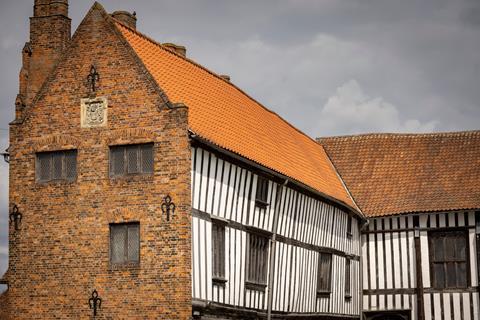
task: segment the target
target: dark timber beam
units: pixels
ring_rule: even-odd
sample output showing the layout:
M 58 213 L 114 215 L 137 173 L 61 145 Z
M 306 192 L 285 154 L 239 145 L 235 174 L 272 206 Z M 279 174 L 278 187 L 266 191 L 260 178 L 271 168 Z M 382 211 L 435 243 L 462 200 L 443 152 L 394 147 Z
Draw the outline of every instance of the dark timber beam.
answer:
M 197 299 L 192 299 L 192 308 L 194 313 L 200 318 L 206 315 L 209 316 L 218 316 L 224 318 L 239 320 L 254 320 L 267 319 L 267 315 L 264 310 L 257 310 L 240 307 L 235 307 L 217 303 L 209 302 Z M 360 316 L 347 315 L 341 314 L 309 313 L 296 313 L 272 312 L 271 319 L 295 319 L 302 320 L 300 319 L 317 320 L 339 320 L 352 319 L 360 320 Z
M 415 259 L 417 273 L 416 271 L 417 303 L 417 320 L 424 320 L 424 293 L 422 273 L 421 250 L 420 241 L 419 218 L 418 216 L 414 216 L 414 226 L 416 229 L 414 232 Z
M 476 211 L 475 215 L 476 217 L 476 242 L 477 260 L 477 278 L 480 282 L 480 211 Z M 477 286 L 480 287 L 480 285 Z

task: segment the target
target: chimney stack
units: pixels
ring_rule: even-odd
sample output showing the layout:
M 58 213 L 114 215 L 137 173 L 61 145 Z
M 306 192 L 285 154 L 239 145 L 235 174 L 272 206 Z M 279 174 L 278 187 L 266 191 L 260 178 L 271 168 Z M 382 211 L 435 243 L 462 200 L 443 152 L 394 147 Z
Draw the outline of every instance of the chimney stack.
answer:
M 162 45 L 167 48 L 167 49 L 176 53 L 184 57 L 186 57 L 186 47 L 179 45 L 177 45 L 173 43 L 163 43 Z
M 225 80 L 230 82 L 231 79 L 229 75 L 220 75 L 221 78 Z
M 133 29 L 136 29 L 137 18 L 136 17 L 136 12 L 131 13 L 126 11 L 115 11 L 110 15 L 114 18 L 129 27 Z
M 26 43 L 22 51 L 22 68 L 20 72 L 20 86 L 19 99 L 26 105 L 30 104 L 38 92 L 56 63 L 68 45 L 71 37 L 71 21 L 68 15 L 68 0 L 34 0 L 34 15 L 30 19 L 30 41 Z

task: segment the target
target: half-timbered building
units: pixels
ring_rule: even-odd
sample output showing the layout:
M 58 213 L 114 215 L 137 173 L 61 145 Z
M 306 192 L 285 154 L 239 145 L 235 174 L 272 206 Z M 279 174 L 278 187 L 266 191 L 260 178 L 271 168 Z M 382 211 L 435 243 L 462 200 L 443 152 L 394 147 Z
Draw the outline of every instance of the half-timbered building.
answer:
M 325 148 L 360 208 L 368 216 L 368 224 L 362 231 L 362 307 L 364 319 L 475 320 L 480 318 L 479 310 L 480 234 L 480 131 L 425 134 L 376 134 L 327 138 L 318 139 Z
M 136 30 L 136 15 L 122 11 L 108 14 L 98 2 L 94 5 L 71 38 L 67 0 L 35 0 L 30 39 L 24 46 L 19 95 L 16 102 L 16 117 L 10 126 L 10 194 L 11 214 L 9 270 L 2 280 L 10 287 L 2 299 L 2 317 L 13 319 L 95 317 L 105 319 L 274 319 L 304 318 L 319 319 L 358 319 L 361 313 L 360 276 L 361 265 L 360 228 L 365 219 L 357 207 L 321 145 L 260 104 L 232 83 L 228 77 L 215 74 L 187 57 L 185 47 L 169 43 L 158 43 Z
M 319 144 L 235 86 L 229 77 L 216 74 L 187 57 L 185 47 L 170 43 L 158 43 L 136 30 L 137 15 L 120 10 L 109 14 L 96 2 L 71 37 L 68 0 L 35 0 L 29 40 L 22 49 L 19 93 L 15 102 L 15 117 L 10 126 L 10 190 L 9 269 L 0 282 L 8 285 L 8 291 L 0 297 L 0 318 L 5 319 L 273 319 L 452 319 L 479 320 L 478 271 L 479 196 L 479 132 L 430 135 L 374 135 L 320 139 Z

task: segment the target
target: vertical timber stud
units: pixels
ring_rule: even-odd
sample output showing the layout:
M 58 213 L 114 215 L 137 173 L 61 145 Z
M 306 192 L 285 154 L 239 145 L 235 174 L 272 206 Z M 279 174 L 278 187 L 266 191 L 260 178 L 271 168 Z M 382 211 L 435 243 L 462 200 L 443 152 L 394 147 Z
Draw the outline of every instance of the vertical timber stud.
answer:
M 424 293 L 422 273 L 421 250 L 420 241 L 419 216 L 417 215 L 413 217 L 415 231 L 414 229 L 414 233 L 415 257 L 416 263 L 416 283 L 417 291 L 416 289 L 417 297 L 417 320 L 424 320 Z
M 476 217 L 476 243 L 477 261 L 477 279 L 479 279 L 480 281 L 480 211 L 476 211 L 475 215 Z
M 279 214 L 280 201 L 283 189 L 289 181 L 286 179 L 283 185 L 278 184 L 277 186 L 275 202 L 274 210 L 273 214 L 274 214 L 272 230 L 273 234 L 270 243 L 269 267 L 267 293 L 268 291 L 267 304 L 267 320 L 271 320 L 272 314 L 273 294 L 274 276 L 275 278 L 274 269 L 275 258 L 276 246 L 276 237 Z

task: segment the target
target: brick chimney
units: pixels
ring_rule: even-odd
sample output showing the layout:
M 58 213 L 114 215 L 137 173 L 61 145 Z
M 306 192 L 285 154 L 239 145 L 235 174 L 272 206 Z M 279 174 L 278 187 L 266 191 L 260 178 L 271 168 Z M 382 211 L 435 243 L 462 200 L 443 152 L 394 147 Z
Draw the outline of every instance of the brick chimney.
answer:
M 22 100 L 24 105 L 30 104 L 40 89 L 47 77 L 66 48 L 71 37 L 71 20 L 68 16 L 68 0 L 34 0 L 34 15 L 30 19 L 30 41 L 26 43 L 22 51 L 22 68 L 20 72 L 20 87 L 18 100 Z
M 126 11 L 116 11 L 111 14 L 111 16 L 129 27 L 133 29 L 136 29 L 137 18 L 136 17 L 136 12 L 131 13 Z
M 169 50 L 174 52 L 184 57 L 186 57 L 186 47 L 172 43 L 162 43 L 163 46 Z

